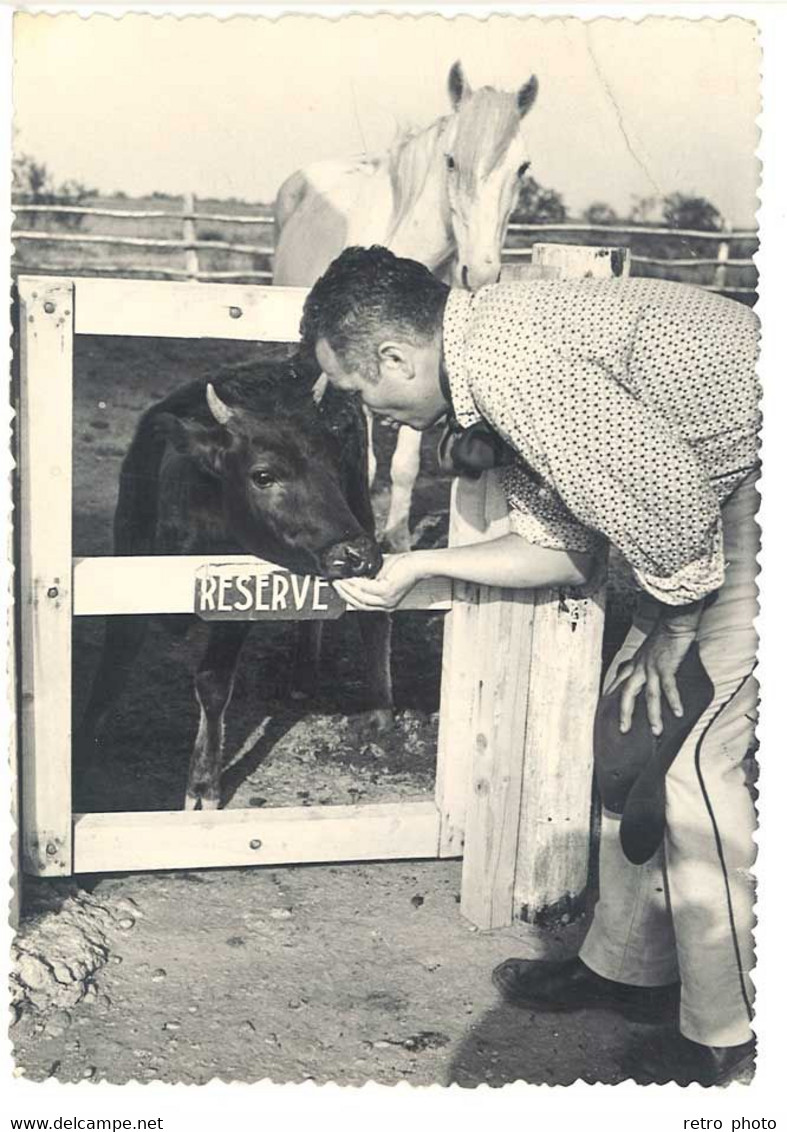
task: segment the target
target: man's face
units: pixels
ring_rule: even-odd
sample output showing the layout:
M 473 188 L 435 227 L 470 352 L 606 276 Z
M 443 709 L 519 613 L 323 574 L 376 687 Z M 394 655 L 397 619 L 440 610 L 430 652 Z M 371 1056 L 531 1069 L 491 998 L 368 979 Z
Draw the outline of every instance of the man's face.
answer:
M 378 348 L 378 379 L 372 382 L 356 372 L 348 372 L 327 341 L 320 338 L 316 345 L 316 357 L 324 373 L 333 386 L 345 392 L 358 392 L 364 404 L 370 411 L 420 431 L 427 429 L 445 413 L 447 405 L 441 391 L 439 377 L 440 349 L 439 340 L 424 346 L 392 341 L 383 343 Z

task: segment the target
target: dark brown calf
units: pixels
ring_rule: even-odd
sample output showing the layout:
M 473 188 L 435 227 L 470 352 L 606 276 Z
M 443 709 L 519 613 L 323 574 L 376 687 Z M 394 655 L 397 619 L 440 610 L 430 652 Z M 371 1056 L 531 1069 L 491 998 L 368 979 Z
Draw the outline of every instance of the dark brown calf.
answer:
M 124 555 L 251 553 L 301 574 L 320 574 L 328 579 L 375 574 L 381 565 L 368 490 L 364 423 L 356 403 L 321 385 L 315 396 L 313 368 L 296 362 L 260 363 L 241 368 L 211 384 L 191 383 L 145 412 L 123 465 L 115 521 L 115 554 Z M 195 694 L 201 712 L 185 793 L 185 808 L 219 807 L 225 709 L 230 701 L 238 657 L 251 624 L 245 620 L 213 622 L 208 643 L 195 679 Z M 145 635 L 146 618 L 117 616 L 108 618 L 103 653 L 83 722 L 80 751 L 94 750 L 96 735 L 112 703 L 121 691 Z M 362 634 L 370 655 L 371 727 L 386 728 L 391 722 L 390 621 L 386 615 L 368 614 L 361 618 Z M 303 627 L 297 662 L 298 689 L 308 689 L 315 684 L 320 623 Z

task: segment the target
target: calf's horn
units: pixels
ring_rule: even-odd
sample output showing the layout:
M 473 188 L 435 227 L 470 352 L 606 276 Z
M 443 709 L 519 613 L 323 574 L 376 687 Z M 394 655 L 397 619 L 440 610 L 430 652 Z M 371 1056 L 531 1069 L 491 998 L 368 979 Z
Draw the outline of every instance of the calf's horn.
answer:
M 328 379 L 324 372 L 319 376 L 312 389 L 312 397 L 315 405 L 319 405 L 321 402 L 324 396 L 328 386 Z
M 208 406 L 213 416 L 218 423 L 222 425 L 227 425 L 232 418 L 233 414 L 232 410 L 220 399 L 211 383 L 208 383 L 206 389 L 206 395 Z

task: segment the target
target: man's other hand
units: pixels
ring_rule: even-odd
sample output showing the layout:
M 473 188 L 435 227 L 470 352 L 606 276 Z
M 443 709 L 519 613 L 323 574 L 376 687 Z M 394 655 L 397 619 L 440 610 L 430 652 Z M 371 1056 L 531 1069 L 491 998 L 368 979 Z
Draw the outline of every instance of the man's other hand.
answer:
M 623 688 L 620 704 L 620 731 L 625 734 L 630 729 L 638 695 L 645 688 L 647 715 L 653 736 L 660 736 L 663 730 L 662 707 L 662 692 L 674 716 L 683 717 L 683 707 L 676 679 L 677 672 L 696 635 L 694 631 L 677 632 L 658 623 L 631 659 L 625 662 L 618 671 L 607 693 Z

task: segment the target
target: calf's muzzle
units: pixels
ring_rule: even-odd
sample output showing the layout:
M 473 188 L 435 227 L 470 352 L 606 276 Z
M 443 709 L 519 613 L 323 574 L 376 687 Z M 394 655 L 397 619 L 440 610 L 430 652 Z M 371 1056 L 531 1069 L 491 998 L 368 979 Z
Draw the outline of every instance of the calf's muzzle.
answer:
M 322 552 L 319 557 L 323 575 L 330 580 L 351 577 L 372 577 L 378 573 L 382 565 L 382 554 L 376 542 L 370 536 L 362 536 L 347 540 L 341 541 L 332 545 Z

